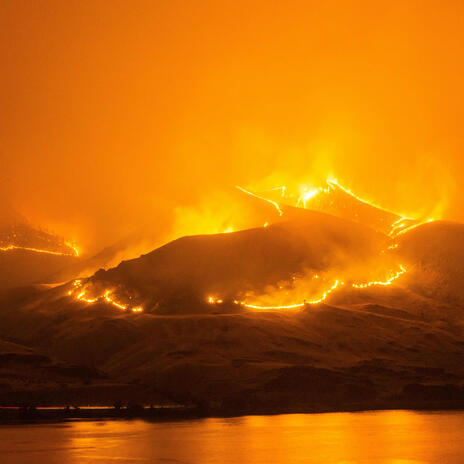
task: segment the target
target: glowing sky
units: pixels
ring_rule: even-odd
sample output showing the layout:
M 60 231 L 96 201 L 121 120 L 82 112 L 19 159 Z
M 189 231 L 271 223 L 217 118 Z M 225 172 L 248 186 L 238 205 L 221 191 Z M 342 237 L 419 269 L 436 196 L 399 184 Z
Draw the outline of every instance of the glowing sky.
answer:
M 172 225 L 174 208 L 191 206 L 237 185 L 250 186 L 266 178 L 274 187 L 282 181 L 320 181 L 331 173 L 347 187 L 393 211 L 412 215 L 420 209 L 433 210 L 438 204 L 444 217 L 463 221 L 464 142 L 463 137 L 464 6 L 463 2 L 391 1 L 233 1 L 51 1 L 5 0 L 0 3 L 0 57 L 2 65 L 0 92 L 0 194 L 33 221 L 50 226 L 90 248 L 105 245 L 144 224 L 153 222 L 162 234 Z

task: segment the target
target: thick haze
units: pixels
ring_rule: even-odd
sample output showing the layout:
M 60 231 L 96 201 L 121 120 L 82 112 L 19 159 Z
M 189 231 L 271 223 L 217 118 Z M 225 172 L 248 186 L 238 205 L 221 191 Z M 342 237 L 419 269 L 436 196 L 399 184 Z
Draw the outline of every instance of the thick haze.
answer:
M 55 1 L 3 0 L 0 6 L 1 110 L 0 119 L 0 194 L 33 222 L 77 240 L 85 250 L 98 249 L 149 223 L 162 237 L 181 223 L 181 233 L 188 233 L 188 225 L 179 216 L 200 204 L 203 211 L 209 201 L 227 211 L 227 193 L 235 184 L 273 186 L 283 182 L 319 182 L 329 173 L 361 196 L 403 214 L 431 214 L 464 221 L 463 191 L 464 167 L 462 127 L 464 120 L 464 3 L 456 1 L 315 2 L 249 1 Z

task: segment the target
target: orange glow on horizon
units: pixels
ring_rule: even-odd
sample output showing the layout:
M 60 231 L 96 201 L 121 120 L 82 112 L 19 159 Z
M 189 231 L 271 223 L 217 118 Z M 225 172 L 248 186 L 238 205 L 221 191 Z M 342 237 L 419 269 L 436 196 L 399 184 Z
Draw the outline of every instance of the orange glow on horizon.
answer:
M 462 18 L 464 6 L 461 2 L 362 2 L 353 3 L 304 1 L 268 3 L 263 0 L 244 2 L 145 2 L 137 9 L 129 2 L 42 2 L 11 2 L 4 8 L 0 39 L 4 77 L 0 91 L 4 109 L 0 118 L 3 145 L 0 186 L 0 197 L 33 224 L 46 224 L 63 236 L 78 237 L 79 245 L 90 255 L 143 229 L 149 243 L 160 243 L 168 237 L 185 235 L 186 229 L 178 226 L 173 209 L 190 208 L 237 184 L 259 194 L 258 184 L 277 190 L 263 194 L 283 208 L 291 179 L 315 181 L 305 194 L 309 205 L 319 182 L 330 172 L 346 187 L 356 186 L 353 192 L 376 192 L 370 199 L 387 209 L 420 219 L 435 218 L 463 221 L 464 141 L 461 136 L 464 58 Z M 241 225 L 224 221 L 201 231 L 220 231 Z

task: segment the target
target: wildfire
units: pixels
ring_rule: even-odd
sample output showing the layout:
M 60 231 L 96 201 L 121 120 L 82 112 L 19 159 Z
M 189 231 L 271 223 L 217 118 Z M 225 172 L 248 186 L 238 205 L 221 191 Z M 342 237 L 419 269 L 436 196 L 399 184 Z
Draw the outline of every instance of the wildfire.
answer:
M 237 304 L 247 308 L 261 310 L 282 310 L 303 308 L 307 305 L 316 305 L 326 300 L 328 296 L 338 288 L 347 285 L 343 280 L 335 280 L 332 286 L 323 292 L 321 296 L 316 299 L 310 300 L 305 300 L 301 303 L 297 303 L 288 305 L 264 305 L 254 304 L 243 301 L 234 300 L 234 304 Z M 352 283 L 348 285 L 353 288 L 362 289 L 374 286 L 390 286 L 394 281 L 407 272 L 404 266 L 400 264 L 400 269 L 389 277 L 386 281 L 372 281 L 364 283 Z M 224 303 L 222 299 L 210 296 L 206 299 L 209 304 L 219 304 Z
M 309 203 L 320 195 L 336 191 L 337 188 L 356 200 L 362 203 L 387 213 L 396 219 L 391 223 L 388 235 L 393 238 L 427 222 L 431 222 L 435 219 L 430 219 L 419 221 L 413 218 L 395 213 L 384 208 L 372 202 L 360 197 L 347 188 L 342 185 L 334 178 L 328 177 L 326 180 L 326 187 L 311 188 L 303 187 L 301 192 L 295 201 L 294 197 L 288 194 L 288 190 L 287 186 L 280 186 L 267 190 L 267 192 L 280 191 L 280 195 L 281 201 L 291 202 L 296 207 L 307 208 Z M 247 194 L 272 204 L 277 210 L 280 216 L 284 215 L 279 203 L 266 197 L 237 186 L 237 188 Z
M 391 285 L 393 281 L 400 277 L 402 274 L 406 273 L 406 270 L 403 265 L 400 265 L 400 270 L 398 271 L 385 281 L 372 281 L 360 284 L 353 283 L 351 287 L 360 289 L 367 288 L 373 286 L 386 286 Z
M 75 245 L 66 242 L 66 246 L 72 250 L 68 252 L 63 252 L 43 249 L 14 245 L 13 244 L 1 247 L 0 246 L 0 251 L 24 250 L 34 252 L 62 256 L 72 256 L 79 257 L 79 251 Z
M 417 223 L 405 228 L 404 228 L 395 234 L 396 237 L 405 233 L 422 225 L 428 223 L 433 222 L 436 220 L 432 218 L 429 219 L 418 223 Z
M 77 300 L 85 302 L 90 304 L 95 303 L 99 301 L 103 301 L 119 309 L 124 311 L 129 310 L 133 312 L 142 312 L 143 308 L 140 306 L 132 306 L 118 302 L 112 296 L 112 290 L 105 290 L 103 294 L 94 298 L 88 297 L 85 289 L 83 286 L 82 281 L 80 279 L 73 281 L 73 288 L 66 293 L 70 296 L 74 295 Z
M 340 184 L 336 179 L 331 178 L 327 178 L 327 183 L 331 188 L 335 189 L 335 186 L 339 188 L 347 194 L 351 196 L 357 200 L 363 203 L 373 207 L 392 214 L 396 214 L 378 205 L 373 203 L 358 196 L 348 189 Z
M 307 187 L 303 187 L 302 191 L 297 200 L 295 206 L 297 207 L 301 205 L 306 208 L 307 201 L 308 202 L 320 194 L 324 193 L 328 193 L 332 190 L 339 188 L 352 197 L 361 202 L 382 210 L 387 212 L 387 210 L 359 197 L 349 190 L 341 185 L 338 181 L 329 177 L 326 180 L 327 187 L 321 187 L 309 189 Z M 278 211 L 281 216 L 284 214 L 277 202 L 247 190 L 239 186 L 235 186 L 240 190 L 247 194 L 272 204 Z M 285 186 L 280 186 L 268 190 L 268 192 L 277 190 L 281 192 L 281 199 L 288 200 L 291 198 L 287 194 L 288 188 Z
M 344 285 L 344 282 L 336 280 L 334 284 L 322 294 L 322 296 L 317 299 L 313 300 L 305 301 L 303 303 L 299 303 L 290 305 L 278 306 L 263 306 L 242 302 L 238 303 L 245 307 L 253 309 L 265 310 L 278 309 L 296 309 L 301 308 L 308 304 L 309 305 L 315 305 L 320 303 L 324 301 L 328 296 L 331 293 L 338 287 Z
M 303 188 L 297 198 L 289 194 L 286 186 L 275 187 L 266 192 L 278 192 L 280 199 L 276 201 L 238 186 L 235 187 L 246 194 L 271 204 L 276 209 L 280 217 L 284 214 L 281 203 L 292 199 L 296 207 L 306 208 L 316 197 L 340 190 L 358 201 L 387 213 L 387 230 L 390 237 L 394 238 L 424 223 L 434 221 L 432 219 L 422 222 L 406 216 L 400 216 L 358 196 L 343 186 L 336 180 L 332 178 L 327 178 L 325 186 L 314 188 Z M 346 281 L 339 279 L 333 281 L 317 298 L 305 300 L 297 303 L 284 305 L 267 305 L 245 300 L 234 300 L 233 303 L 250 309 L 263 310 L 282 310 L 303 308 L 308 305 L 316 305 L 322 303 L 333 293 L 343 287 L 347 287 L 360 290 L 378 286 L 389 286 L 408 271 L 403 265 L 399 265 L 399 270 L 392 272 L 386 280 L 375 280 L 366 282 Z M 98 302 L 105 302 L 120 310 L 138 312 L 144 311 L 142 307 L 122 303 L 115 298 L 113 290 L 107 289 L 101 294 L 95 297 L 89 296 L 81 281 L 77 280 L 73 284 L 73 288 L 67 293 L 79 300 L 90 304 Z M 207 296 L 207 303 L 216 305 L 226 303 L 223 298 L 216 296 Z M 65 243 L 73 251 L 75 256 L 80 255 L 78 250 L 73 244 Z M 387 249 L 393 250 L 399 246 L 394 241 Z M 223 233 L 234 232 L 233 227 L 223 229 Z M 263 226 L 265 228 L 269 225 L 266 221 Z M 55 254 L 64 254 L 57 252 L 49 252 Z M 12 245 L 9 249 L 16 248 Z M 315 279 L 320 278 L 316 274 Z M 48 251 L 34 250 L 44 252 Z
M 73 250 L 75 256 L 78 257 L 80 256 L 80 251 L 74 243 L 68 241 L 64 244 L 69 248 Z
M 236 186 L 236 188 L 247 194 L 259 199 L 267 202 L 273 205 L 277 210 L 280 216 L 282 216 L 283 212 L 278 203 L 276 202 L 251 192 L 239 186 Z M 285 189 L 282 191 L 285 192 Z
M 303 192 L 298 199 L 295 207 L 299 207 L 301 203 L 302 205 L 303 203 L 303 208 L 306 208 L 306 203 L 321 193 L 326 192 L 326 194 L 329 190 L 330 189 L 325 189 L 321 187 L 320 188 L 308 190 L 304 187 Z

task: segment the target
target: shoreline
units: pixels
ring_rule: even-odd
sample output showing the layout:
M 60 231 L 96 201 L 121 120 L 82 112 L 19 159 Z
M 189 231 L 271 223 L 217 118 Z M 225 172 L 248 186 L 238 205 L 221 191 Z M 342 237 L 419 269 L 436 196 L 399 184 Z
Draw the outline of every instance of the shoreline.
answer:
M 240 410 L 209 409 L 197 407 L 184 407 L 126 408 L 116 409 L 112 407 L 92 407 L 67 410 L 62 407 L 46 407 L 26 410 L 22 408 L 0 407 L 0 425 L 40 424 L 62 422 L 70 420 L 145 420 L 158 422 L 167 421 L 177 421 L 214 418 L 227 418 L 249 416 L 267 416 L 287 414 L 355 413 L 381 411 L 403 410 L 420 412 L 447 411 L 464 411 L 464 402 L 441 402 L 434 404 L 407 404 L 401 403 L 389 405 L 353 405 L 349 407 L 335 408 L 316 407 L 312 408 L 268 410 L 264 409 Z

